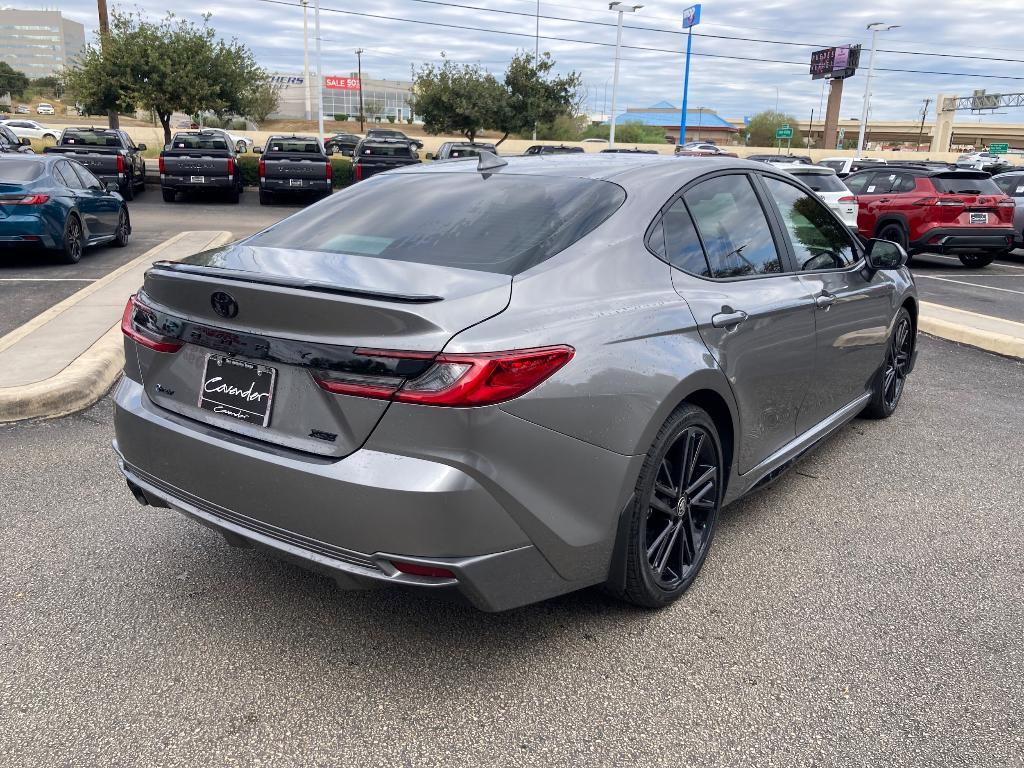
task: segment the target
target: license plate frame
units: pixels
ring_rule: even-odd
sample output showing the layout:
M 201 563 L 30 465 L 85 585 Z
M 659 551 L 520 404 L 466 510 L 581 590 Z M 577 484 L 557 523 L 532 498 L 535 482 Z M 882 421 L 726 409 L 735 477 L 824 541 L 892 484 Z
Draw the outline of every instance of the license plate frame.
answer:
M 986 212 L 977 213 L 972 211 L 969 215 L 969 223 L 973 225 L 974 224 L 988 224 L 989 222 L 988 213 Z
M 207 353 L 203 362 L 203 370 L 199 388 L 198 405 L 200 409 L 233 418 L 237 422 L 265 427 L 269 426 L 273 411 L 277 374 L 276 368 L 258 363 L 253 363 L 217 353 Z M 212 374 L 210 366 L 216 366 Z M 263 379 L 268 374 L 269 380 Z
M 289 187 L 303 187 L 303 179 L 296 179 L 292 178 L 294 179 L 289 179 Z
M 201 184 L 205 183 L 206 177 L 204 176 L 190 176 L 190 183 L 197 183 Z

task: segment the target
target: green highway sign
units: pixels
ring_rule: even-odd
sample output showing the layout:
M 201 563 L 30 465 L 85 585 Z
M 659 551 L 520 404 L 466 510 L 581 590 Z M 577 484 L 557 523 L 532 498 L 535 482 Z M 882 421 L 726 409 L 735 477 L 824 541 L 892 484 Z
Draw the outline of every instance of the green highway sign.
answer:
M 782 124 L 781 127 L 783 129 L 790 129 L 791 126 L 788 124 Z
M 1006 154 L 1009 149 L 1008 143 L 990 143 L 988 146 L 988 152 L 995 154 Z
M 781 127 L 777 129 L 776 134 L 776 139 L 791 139 L 793 136 L 793 132 L 792 128 L 787 125 Z

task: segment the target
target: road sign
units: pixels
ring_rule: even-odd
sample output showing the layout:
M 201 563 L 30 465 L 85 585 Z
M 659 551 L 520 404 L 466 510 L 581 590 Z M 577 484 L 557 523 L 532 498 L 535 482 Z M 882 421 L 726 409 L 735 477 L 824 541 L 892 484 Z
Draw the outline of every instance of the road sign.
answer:
M 781 127 L 783 129 L 789 129 L 792 127 L 788 124 L 782 124 Z
M 1006 154 L 1009 149 L 1008 143 L 990 143 L 988 146 L 988 152 L 995 154 Z
M 793 130 L 788 126 L 783 126 L 777 129 L 776 134 L 776 139 L 791 139 L 793 136 Z

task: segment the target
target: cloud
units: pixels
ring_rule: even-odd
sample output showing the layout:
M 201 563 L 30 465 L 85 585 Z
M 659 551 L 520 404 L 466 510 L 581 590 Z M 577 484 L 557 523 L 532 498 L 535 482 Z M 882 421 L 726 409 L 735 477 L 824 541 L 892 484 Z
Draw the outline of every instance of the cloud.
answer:
M 854 5 L 836 0 L 795 3 L 722 0 L 704 5 L 702 22 L 694 38 L 690 85 L 690 105 L 713 108 L 726 117 L 740 117 L 776 107 L 799 118 L 820 113 L 823 81 L 812 81 L 807 71 L 812 46 L 863 43 L 862 70 L 846 83 L 842 116 L 859 116 L 865 83 L 870 35 L 864 26 L 879 19 L 902 27 L 880 34 L 872 99 L 872 117 L 879 119 L 919 119 L 923 99 L 932 98 L 931 120 L 937 93 L 967 95 L 980 87 L 994 93 L 1024 92 L 1024 65 L 1014 23 L 1020 0 L 991 0 L 964 13 L 962 4 L 947 0 L 907 0 L 897 5 L 885 0 L 870 0 Z M 412 65 L 438 60 L 441 50 L 456 61 L 476 62 L 499 73 L 517 49 L 534 48 L 536 0 L 451 0 L 478 10 L 407 0 L 365 0 L 357 6 L 322 0 L 321 41 L 324 74 L 346 74 L 356 69 L 355 48 L 363 47 L 363 71 L 374 78 L 408 79 Z M 619 106 L 645 106 L 661 100 L 681 102 L 684 40 L 679 21 L 684 3 L 649 0 L 638 13 L 625 15 L 618 98 Z M 616 17 L 601 0 L 542 2 L 541 16 L 540 27 L 540 50 L 551 52 L 561 71 L 581 71 L 589 93 L 588 106 L 595 113 L 610 107 Z M 290 0 L 217 0 L 177 15 L 198 21 L 200 13 L 212 13 L 212 24 L 222 35 L 237 37 L 254 51 L 261 65 L 272 71 L 299 72 L 302 68 L 302 10 Z M 94 0 L 62 0 L 61 11 L 93 30 L 96 24 Z M 160 2 L 143 0 L 125 7 L 155 18 L 166 13 Z M 982 119 L 1010 122 L 1024 122 L 1024 109 Z M 888 52 L 908 51 L 1008 59 L 1001 61 Z M 311 68 L 314 33 L 313 14 L 310 7 Z M 918 70 L 953 73 L 942 75 L 887 70 Z M 338 13 L 334 10 L 357 11 L 371 16 Z

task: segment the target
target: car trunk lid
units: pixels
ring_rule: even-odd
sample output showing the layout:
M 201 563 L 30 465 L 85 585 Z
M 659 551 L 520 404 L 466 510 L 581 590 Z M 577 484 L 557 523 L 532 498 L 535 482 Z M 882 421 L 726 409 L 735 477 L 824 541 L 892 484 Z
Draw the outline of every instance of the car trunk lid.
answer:
M 183 263 L 160 262 L 147 272 L 140 299 L 152 309 L 153 328 L 185 343 L 177 352 L 163 353 L 137 343 L 137 354 L 146 391 L 152 401 L 181 415 L 265 442 L 331 457 L 343 457 L 360 447 L 387 408 L 389 400 L 328 393 L 317 384 L 314 373 L 371 382 L 420 375 L 455 334 L 506 309 L 513 281 L 508 275 L 351 255 L 237 245 L 192 256 Z M 413 352 L 412 360 L 386 360 L 371 353 L 381 349 Z M 256 400 L 252 408 L 234 396 L 247 391 Z

